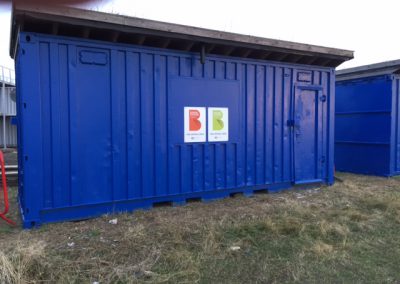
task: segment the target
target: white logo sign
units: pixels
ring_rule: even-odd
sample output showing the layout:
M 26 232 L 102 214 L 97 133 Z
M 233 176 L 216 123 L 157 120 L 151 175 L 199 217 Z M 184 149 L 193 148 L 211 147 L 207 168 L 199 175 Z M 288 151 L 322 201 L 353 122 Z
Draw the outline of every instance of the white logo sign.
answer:
M 184 107 L 184 143 L 197 142 L 206 142 L 206 107 Z
M 208 121 L 209 125 L 208 130 L 208 141 L 212 142 L 223 141 L 228 141 L 229 139 L 229 112 L 228 108 L 210 108 L 212 107 L 208 108 Z

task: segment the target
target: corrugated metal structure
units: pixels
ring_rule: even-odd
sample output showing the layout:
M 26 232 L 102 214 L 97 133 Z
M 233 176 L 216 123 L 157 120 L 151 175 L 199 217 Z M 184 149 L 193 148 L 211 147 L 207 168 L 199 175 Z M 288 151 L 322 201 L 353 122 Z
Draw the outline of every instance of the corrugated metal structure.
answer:
M 1 109 L 1 114 L 5 114 L 7 116 L 16 116 L 16 92 L 15 87 L 5 87 L 4 92 L 4 96 L 1 100 L 0 111 Z
M 16 98 L 15 91 L 16 93 L 15 87 L 2 87 L 2 95 L 0 98 L 0 126 L 2 130 L 0 132 L 0 144 L 3 148 L 12 147 L 17 147 L 17 131 L 15 122 L 16 110 Z M 6 138 L 4 141 L 4 136 Z M 5 123 L 2 122 L 5 121 Z
M 0 143 L 3 147 L 4 149 L 4 144 L 8 149 L 8 147 L 12 148 L 17 147 L 17 127 L 15 119 L 15 117 L 11 116 L 6 116 L 5 119 L 5 131 L 0 131 Z M 0 124 L 3 128 L 3 116 L 1 116 L 0 119 Z M 4 137 L 6 137 L 5 141 L 4 142 Z
M 150 207 L 159 202 L 181 203 L 191 198 L 212 199 L 225 197 L 237 192 L 248 194 L 260 189 L 276 190 L 303 183 L 333 183 L 334 67 L 353 56 L 353 52 L 246 36 L 89 11 L 44 7 L 19 6 L 14 9 L 11 53 L 16 59 L 18 102 L 19 150 L 20 158 L 19 195 L 25 228 L 45 222 L 79 219 L 111 212 Z
M 0 66 L 0 82 L 1 86 L 0 107 L 0 125 L 2 129 L 0 136 L 0 144 L 4 149 L 8 147 L 16 147 L 17 143 L 17 135 L 16 126 L 13 122 L 16 115 L 16 100 L 15 79 L 14 70 L 12 70 L 3 66 Z
M 346 69 L 338 71 L 336 78 L 336 107 L 335 162 L 337 170 L 374 175 L 391 176 L 400 174 L 400 132 L 399 115 L 400 100 L 399 96 L 400 60 L 381 63 Z

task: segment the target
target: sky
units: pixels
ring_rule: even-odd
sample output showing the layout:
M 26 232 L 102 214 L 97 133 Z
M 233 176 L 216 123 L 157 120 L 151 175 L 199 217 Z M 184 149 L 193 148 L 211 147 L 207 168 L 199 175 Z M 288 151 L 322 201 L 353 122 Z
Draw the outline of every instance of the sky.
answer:
M 351 50 L 355 50 L 355 59 L 342 64 L 338 69 L 391 60 L 400 59 L 400 37 L 395 35 L 400 9 L 400 1 L 396 0 L 337 0 L 333 1 L 323 0 L 255 0 L 240 1 L 230 0 L 204 0 L 198 1 L 178 0 L 94 0 L 90 3 L 75 5 L 77 7 L 150 19 L 257 36 L 325 46 Z M 0 4 L 0 64 L 13 68 L 13 61 L 9 58 L 8 51 L 10 27 L 10 4 Z

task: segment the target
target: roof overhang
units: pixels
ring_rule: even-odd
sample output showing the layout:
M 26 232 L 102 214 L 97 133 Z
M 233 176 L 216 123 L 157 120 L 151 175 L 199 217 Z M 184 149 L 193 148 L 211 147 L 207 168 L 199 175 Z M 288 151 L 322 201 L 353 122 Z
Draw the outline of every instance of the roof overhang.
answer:
M 379 63 L 366 65 L 350 68 L 339 70 L 336 71 L 336 81 L 340 81 L 356 79 L 370 77 L 385 75 L 400 74 L 400 60 L 393 60 Z
M 149 46 L 194 52 L 204 51 L 209 54 L 214 54 L 294 63 L 330 67 L 336 67 L 342 63 L 353 58 L 353 51 L 325 47 L 279 40 L 206 29 L 139 18 L 68 7 L 45 5 L 17 2 L 13 7 L 10 47 L 10 56 L 14 59 L 16 49 L 18 33 L 24 31 L 76 37 Z

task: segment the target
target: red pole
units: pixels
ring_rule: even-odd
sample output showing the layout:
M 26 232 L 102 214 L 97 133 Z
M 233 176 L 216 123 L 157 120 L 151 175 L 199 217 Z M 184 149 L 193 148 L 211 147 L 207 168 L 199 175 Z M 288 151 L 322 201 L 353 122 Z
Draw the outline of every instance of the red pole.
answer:
M 3 212 L 1 213 L 0 214 L 0 218 L 1 218 L 11 225 L 15 225 L 15 222 L 11 220 L 5 216 L 8 212 L 9 210 L 9 206 L 8 193 L 6 177 L 5 168 L 4 156 L 2 151 L 0 151 L 0 162 L 2 178 L 2 182 L 4 197 L 4 205 L 5 207 Z

